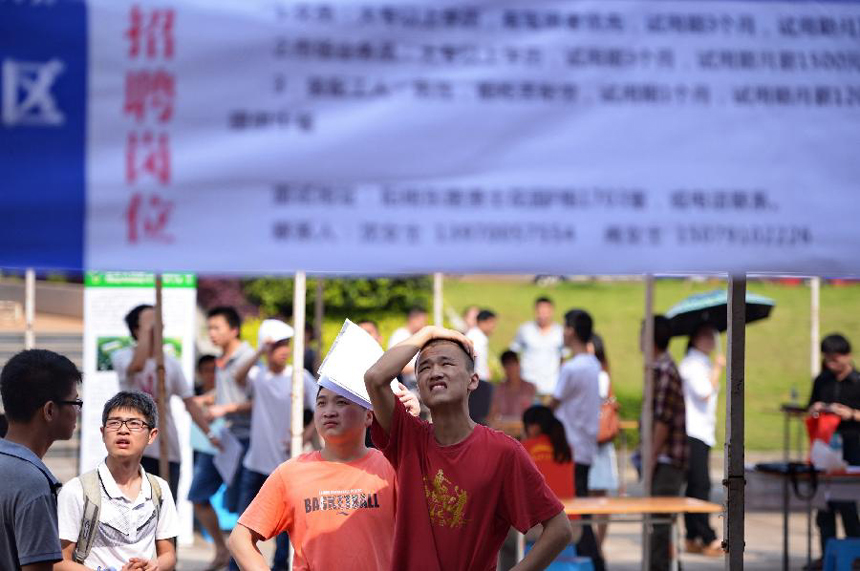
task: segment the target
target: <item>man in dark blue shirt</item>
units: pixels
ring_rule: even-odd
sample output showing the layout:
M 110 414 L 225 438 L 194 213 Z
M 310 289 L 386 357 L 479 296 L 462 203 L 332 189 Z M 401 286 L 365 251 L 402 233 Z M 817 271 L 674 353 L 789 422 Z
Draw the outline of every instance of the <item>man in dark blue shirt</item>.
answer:
M 58 533 L 56 492 L 61 485 L 41 460 L 54 441 L 71 439 L 82 402 L 78 397 L 77 386 L 81 381 L 81 374 L 69 359 L 51 351 L 34 349 L 20 352 L 8 361 L 0 374 L 0 391 L 9 426 L 5 439 L 0 439 L 0 482 L 5 482 L 0 487 L 0 569 L 21 569 L 25 571 L 49 571 L 54 563 L 62 559 Z

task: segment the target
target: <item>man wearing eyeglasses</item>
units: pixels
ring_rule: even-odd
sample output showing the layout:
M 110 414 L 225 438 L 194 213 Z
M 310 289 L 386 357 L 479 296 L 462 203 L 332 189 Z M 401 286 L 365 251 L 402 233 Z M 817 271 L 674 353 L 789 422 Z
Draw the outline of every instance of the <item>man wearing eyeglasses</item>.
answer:
M 140 463 L 146 446 L 154 442 L 158 434 L 158 418 L 156 405 L 152 397 L 140 391 L 121 391 L 109 400 L 103 410 L 101 431 L 108 455 L 96 470 L 69 481 L 59 494 L 59 534 L 62 546 L 63 561 L 55 567 L 55 571 L 83 571 L 88 568 L 103 571 L 169 571 L 176 565 L 176 555 L 173 540 L 178 534 L 178 519 L 174 502 L 167 481 L 146 472 Z
M 5 439 L 0 439 L 0 545 L 0 569 L 21 569 L 27 571 L 46 571 L 62 558 L 57 530 L 57 490 L 61 485 L 41 460 L 54 441 L 70 439 L 74 431 L 81 402 L 78 398 L 77 385 L 81 380 L 81 374 L 69 359 L 52 351 L 34 349 L 18 353 L 7 362 L 0 373 L 0 392 L 9 424 Z

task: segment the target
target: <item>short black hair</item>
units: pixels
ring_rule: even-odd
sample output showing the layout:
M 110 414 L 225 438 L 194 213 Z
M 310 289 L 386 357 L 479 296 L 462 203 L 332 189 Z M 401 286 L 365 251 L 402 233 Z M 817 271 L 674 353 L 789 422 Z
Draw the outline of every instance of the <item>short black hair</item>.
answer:
M 478 316 L 477 314 L 476 320 L 478 323 L 492 319 L 496 318 L 496 314 L 492 311 L 487 309 L 482 309 L 484 310 L 479 311 Z
M 0 391 L 6 415 L 10 421 L 20 423 L 29 422 L 37 411 L 48 402 L 66 400 L 75 387 L 82 379 L 81 373 L 68 358 L 52 351 L 41 349 L 30 349 L 18 353 L 8 360 L 0 374 Z
M 653 339 L 655 347 L 661 351 L 667 350 L 672 336 L 671 329 L 670 320 L 662 315 L 654 315 L 654 322 Z
M 237 310 L 231 306 L 217 306 L 210 309 L 207 313 L 207 320 L 217 316 L 222 316 L 226 321 L 231 329 L 235 329 L 240 330 L 242 322 L 241 318 Z
M 443 342 L 453 344 L 460 348 L 466 357 L 466 369 L 469 374 L 473 374 L 475 370 L 475 364 L 474 359 L 465 346 L 458 341 L 447 339 L 433 339 L 422 346 L 415 358 L 415 365 L 416 375 L 420 363 L 421 355 L 426 348 L 432 345 Z
M 158 413 L 157 406 L 153 398 L 149 395 L 140 391 L 120 391 L 108 400 L 104 406 L 102 416 L 102 425 L 105 425 L 112 411 L 118 409 L 130 409 L 139 412 L 143 417 L 150 429 L 154 428 L 158 426 Z
M 608 363 L 606 355 L 605 345 L 602 337 L 598 333 L 593 333 L 591 341 L 594 348 L 594 355 L 598 360 L 604 367 L 608 366 Z
M 500 362 L 504 365 L 509 362 L 513 362 L 514 361 L 519 362 L 519 358 L 516 352 L 510 350 L 506 350 L 501 354 L 500 358 Z
M 373 326 L 377 331 L 378 333 L 379 329 L 378 323 L 374 320 L 370 319 L 363 319 L 359 321 L 358 321 L 357 325 L 368 324 Z
M 129 331 L 134 339 L 137 340 L 137 336 L 135 332 L 139 327 L 140 314 L 147 309 L 154 309 L 154 306 L 147 304 L 140 304 L 127 313 L 124 319 Z
M 535 306 L 542 303 L 547 303 L 551 305 L 554 305 L 554 303 L 551 299 L 551 298 L 544 296 L 539 296 L 535 301 Z
M 198 358 L 196 366 L 196 370 L 199 371 L 202 367 L 204 365 L 210 362 L 215 362 L 217 358 L 213 355 L 205 354 Z
M 409 319 L 418 315 L 425 315 L 429 312 L 422 306 L 414 306 L 409 309 L 408 314 L 407 314 Z
M 565 313 L 565 326 L 572 329 L 577 339 L 583 343 L 587 343 L 592 340 L 593 330 L 593 319 L 587 311 L 580 309 L 572 309 Z
M 824 354 L 830 354 L 847 355 L 851 353 L 851 347 L 850 343 L 846 337 L 838 333 L 834 333 L 826 336 L 821 343 L 821 352 Z

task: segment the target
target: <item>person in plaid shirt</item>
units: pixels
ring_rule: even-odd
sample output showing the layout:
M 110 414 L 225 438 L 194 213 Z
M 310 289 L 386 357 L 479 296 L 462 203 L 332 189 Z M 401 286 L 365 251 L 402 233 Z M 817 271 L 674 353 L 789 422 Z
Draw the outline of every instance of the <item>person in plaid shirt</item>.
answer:
M 653 379 L 653 403 L 652 454 L 650 458 L 643 458 L 643 467 L 651 472 L 651 496 L 680 496 L 684 482 L 688 451 L 685 422 L 686 417 L 682 381 L 676 365 L 668 351 L 671 334 L 669 320 L 662 315 L 654 316 Z M 669 524 L 653 525 L 650 550 L 650 571 L 668 571 L 670 565 L 671 531 Z

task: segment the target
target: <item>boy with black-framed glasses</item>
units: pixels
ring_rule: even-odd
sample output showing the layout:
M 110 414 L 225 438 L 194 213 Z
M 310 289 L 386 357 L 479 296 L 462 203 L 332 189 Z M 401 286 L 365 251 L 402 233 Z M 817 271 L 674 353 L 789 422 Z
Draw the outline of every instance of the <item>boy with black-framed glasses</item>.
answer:
M 95 569 L 101 571 L 147 571 L 151 570 L 168 571 L 174 568 L 176 561 L 174 539 L 178 534 L 178 519 L 174 502 L 167 481 L 146 472 L 140 464 L 145 448 L 154 442 L 158 434 L 158 417 L 156 405 L 151 396 L 139 391 L 121 391 L 107 401 L 103 410 L 101 431 L 108 455 L 98 468 L 71 480 L 61 490 L 58 500 L 59 533 L 64 561 L 54 567 L 56 571 Z

